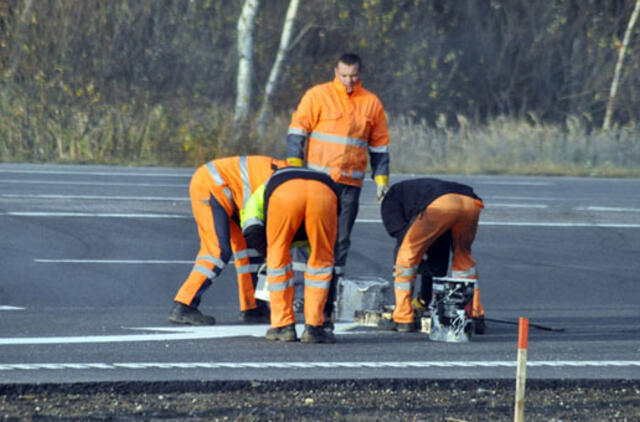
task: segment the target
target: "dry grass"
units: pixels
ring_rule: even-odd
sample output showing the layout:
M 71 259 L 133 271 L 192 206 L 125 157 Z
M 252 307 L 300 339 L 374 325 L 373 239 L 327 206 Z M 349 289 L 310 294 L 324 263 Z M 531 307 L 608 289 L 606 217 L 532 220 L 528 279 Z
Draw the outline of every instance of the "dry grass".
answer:
M 211 158 L 239 154 L 265 154 L 283 158 L 285 154 L 285 139 L 290 116 L 282 113 L 272 118 L 263 139 L 259 140 L 254 123 L 242 128 L 233 128 L 233 112 L 229 106 L 189 99 L 176 99 L 171 104 L 151 106 L 134 102 L 115 106 L 92 104 L 54 108 L 6 90 L 0 94 L 0 160 L 4 162 L 98 163 L 138 165 L 196 166 Z M 570 118 L 563 125 L 538 122 L 533 115 L 527 121 L 498 117 L 483 125 L 474 125 L 461 115 L 453 123 L 441 118 L 433 125 L 399 116 L 390 116 L 392 171 L 408 173 L 493 173 L 543 175 L 612 176 L 640 176 L 640 158 L 639 127 L 633 124 L 603 133 L 591 130 L 578 118 Z

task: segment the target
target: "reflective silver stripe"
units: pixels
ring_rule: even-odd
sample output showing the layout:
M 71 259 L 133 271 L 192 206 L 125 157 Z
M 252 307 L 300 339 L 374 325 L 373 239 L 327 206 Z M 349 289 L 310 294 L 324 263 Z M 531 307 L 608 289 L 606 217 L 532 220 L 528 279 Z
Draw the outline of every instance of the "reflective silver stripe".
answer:
M 288 132 L 288 134 L 306 136 L 304 137 L 308 136 L 308 132 L 305 131 L 301 129 L 293 127 L 289 127 Z
M 243 230 L 250 226 L 258 225 L 260 226 L 264 226 L 264 222 L 258 218 L 257 217 L 253 217 L 245 221 L 242 228 Z
M 358 171 L 353 171 L 349 172 L 344 170 L 340 170 L 341 175 L 355 179 L 364 179 L 366 173 Z M 330 167 L 321 166 L 311 163 L 307 163 L 308 168 L 330 175 L 331 169 Z
M 212 161 L 209 161 L 206 165 L 207 168 L 213 180 L 216 185 L 221 186 L 225 183 L 224 182 L 217 169 Z
M 269 291 L 279 291 L 287 289 L 285 288 L 293 287 L 294 283 L 294 279 L 288 279 L 288 280 L 284 282 L 274 283 L 268 283 L 267 287 Z
M 217 169 L 212 161 L 209 161 L 206 166 L 215 184 L 219 186 L 224 186 L 224 181 L 220 175 Z M 228 187 L 223 187 L 223 193 L 230 199 L 231 203 L 235 205 L 231 191 Z
M 287 274 L 287 272 L 292 271 L 292 267 L 291 264 L 287 264 L 287 265 L 281 268 L 277 268 L 277 269 L 267 267 L 267 275 L 270 276 L 279 276 Z
M 322 133 L 314 131 L 308 136 L 316 139 L 326 142 L 336 143 L 346 145 L 354 146 L 362 148 L 367 148 L 369 143 L 365 140 L 354 138 Z
M 237 260 L 247 258 L 249 257 L 249 254 L 247 250 L 246 249 L 244 250 L 240 250 L 235 252 L 234 255 L 234 260 Z
M 252 248 L 248 248 L 247 251 L 249 257 L 262 257 L 262 256 L 257 250 Z
M 473 277 L 477 276 L 475 266 L 467 270 L 459 271 L 461 270 L 452 270 L 452 277 L 455 278 Z
M 260 253 L 256 250 L 252 248 L 247 248 L 247 249 L 236 251 L 234 254 L 234 259 L 239 259 L 257 257 L 261 257 Z
M 329 281 L 323 281 L 325 282 L 304 278 L 304 283 L 305 287 L 313 287 L 328 290 L 329 286 Z
M 369 146 L 368 148 L 370 152 L 377 153 L 388 153 L 389 151 L 389 150 L 388 146 L 379 146 L 375 147 L 373 146 Z
M 333 270 L 333 265 L 328 267 L 315 268 L 307 267 L 306 272 L 307 273 L 313 275 L 328 275 L 332 274 Z
M 418 267 L 412 267 L 410 268 L 398 266 L 394 266 L 395 270 L 394 276 L 413 276 L 417 274 Z
M 257 272 L 258 269 L 260 265 L 258 264 L 248 264 L 250 265 L 245 265 L 237 267 L 236 268 L 237 273 L 240 274 L 244 274 L 248 273 Z
M 251 194 L 251 189 L 248 168 L 248 158 L 245 156 L 240 156 L 240 169 L 241 178 L 243 185 L 243 203 L 242 205 L 243 209 Z
M 194 265 L 194 266 L 191 271 L 195 271 L 201 273 L 207 277 L 207 278 L 212 279 L 216 277 L 217 275 L 211 270 L 202 266 L 198 265 Z
M 394 287 L 396 290 L 407 291 L 411 291 L 412 283 L 403 281 L 401 282 L 395 281 L 394 283 Z
M 218 268 L 222 269 L 225 265 L 225 263 L 220 259 L 216 257 L 209 255 L 202 255 L 204 256 L 200 256 L 196 257 L 196 261 L 203 260 L 215 264 Z
M 350 177 L 354 179 L 364 179 L 365 173 L 363 172 L 355 171 L 351 171 L 350 173 L 345 171 L 341 171 L 342 175 L 348 177 Z

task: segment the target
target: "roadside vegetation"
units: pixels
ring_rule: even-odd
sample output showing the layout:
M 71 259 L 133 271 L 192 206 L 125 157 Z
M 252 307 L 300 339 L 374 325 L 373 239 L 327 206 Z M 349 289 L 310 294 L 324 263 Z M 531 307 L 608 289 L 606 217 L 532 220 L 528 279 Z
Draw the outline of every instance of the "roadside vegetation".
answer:
M 391 133 L 392 171 L 414 173 L 500 173 L 533 175 L 640 176 L 640 30 L 630 24 L 639 0 L 601 0 L 534 2 L 527 0 L 479 2 L 472 0 L 457 2 L 423 0 L 301 1 L 294 20 L 289 22 L 290 42 L 283 51 L 277 47 L 290 0 L 255 1 L 249 85 L 245 87 L 249 112 L 244 121 L 237 122 L 237 80 L 240 54 L 235 50 L 243 3 L 218 0 L 109 1 L 91 0 L 39 1 L 35 0 L 8 0 L 0 3 L 0 162 L 38 162 L 140 165 L 196 166 L 212 158 L 236 154 L 267 154 L 283 158 L 289 117 L 307 87 L 331 79 L 336 57 L 346 51 L 356 51 L 364 58 L 363 82 L 384 101 Z M 258 123 L 258 114 L 269 100 L 266 130 Z M 283 60 L 280 73 L 272 72 L 276 51 Z M 610 96 L 615 69 L 618 93 L 614 102 Z M 611 117 L 611 124 L 604 125 L 605 113 Z

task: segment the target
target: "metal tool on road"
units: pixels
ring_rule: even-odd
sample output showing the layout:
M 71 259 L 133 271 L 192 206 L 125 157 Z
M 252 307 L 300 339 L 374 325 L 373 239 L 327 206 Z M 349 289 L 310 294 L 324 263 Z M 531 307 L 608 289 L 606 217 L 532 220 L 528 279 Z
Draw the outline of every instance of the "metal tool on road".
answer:
M 469 342 L 473 330 L 473 319 L 469 317 L 465 309 L 466 305 L 473 299 L 475 284 L 475 280 L 446 277 L 433 277 L 433 297 L 429 307 L 431 311 L 431 324 L 429 334 L 429 338 L 434 341 L 455 342 Z
M 538 324 L 530 323 L 529 321 L 529 327 L 547 331 L 558 332 L 564 332 L 565 330 L 564 328 L 560 328 L 552 327 Z M 511 325 L 519 325 L 519 321 L 512 321 L 503 319 L 487 318 L 485 316 L 484 321 L 489 322 L 493 322 Z

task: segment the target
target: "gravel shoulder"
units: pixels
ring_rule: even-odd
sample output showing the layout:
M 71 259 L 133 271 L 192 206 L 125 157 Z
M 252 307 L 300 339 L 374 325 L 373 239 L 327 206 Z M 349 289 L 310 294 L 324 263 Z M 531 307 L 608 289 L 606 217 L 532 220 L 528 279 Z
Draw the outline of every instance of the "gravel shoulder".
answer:
M 379 380 L 354 381 L 260 381 L 136 383 L 15 384 L 0 384 L 0 413 L 5 421 L 42 420 L 95 421 L 109 420 L 216 421 L 347 421 L 513 421 L 514 382 L 508 380 Z M 525 419 L 538 421 L 640 421 L 640 380 L 527 380 L 525 401 Z

